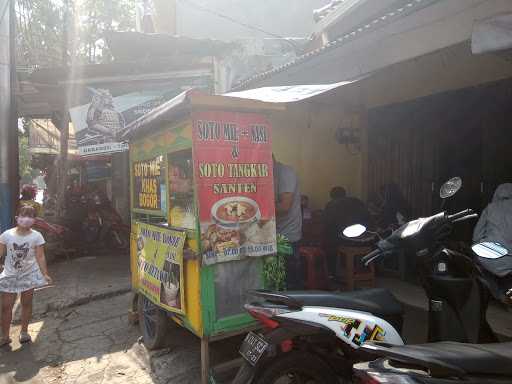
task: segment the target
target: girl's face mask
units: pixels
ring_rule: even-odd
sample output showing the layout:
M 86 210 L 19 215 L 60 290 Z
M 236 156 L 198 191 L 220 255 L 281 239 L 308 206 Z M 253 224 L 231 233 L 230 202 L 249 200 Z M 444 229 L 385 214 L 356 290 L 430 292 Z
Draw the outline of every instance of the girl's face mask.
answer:
M 17 223 L 20 227 L 28 229 L 32 227 L 34 225 L 35 219 L 31 217 L 27 217 L 22 216 L 18 217 L 17 218 Z

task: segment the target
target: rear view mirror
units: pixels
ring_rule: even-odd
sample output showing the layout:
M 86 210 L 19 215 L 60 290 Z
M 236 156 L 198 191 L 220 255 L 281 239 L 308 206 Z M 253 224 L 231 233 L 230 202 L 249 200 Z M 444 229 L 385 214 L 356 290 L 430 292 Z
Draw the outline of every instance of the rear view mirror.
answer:
M 483 258 L 490 259 L 495 259 L 500 258 L 508 254 L 508 250 L 498 243 L 488 242 L 484 242 L 473 245 L 472 248 L 473 252 L 479 256 Z
M 462 179 L 459 177 L 454 177 L 443 184 L 440 189 L 440 197 L 441 199 L 445 199 L 449 198 L 453 196 L 461 189 L 462 185 Z
M 360 236 L 366 232 L 366 227 L 360 224 L 355 224 L 344 229 L 343 232 L 343 236 L 347 237 L 348 238 L 355 238 Z

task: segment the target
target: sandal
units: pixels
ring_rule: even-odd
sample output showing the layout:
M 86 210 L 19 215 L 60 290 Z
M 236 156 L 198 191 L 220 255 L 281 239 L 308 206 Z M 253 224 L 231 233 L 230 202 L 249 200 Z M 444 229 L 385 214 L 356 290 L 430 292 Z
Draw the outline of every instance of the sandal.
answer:
M 0 347 L 2 347 L 6 346 L 10 344 L 12 340 L 9 338 L 4 338 L 0 339 Z
M 31 336 L 26 332 L 21 332 L 19 338 L 20 345 L 21 344 L 23 344 L 28 343 L 32 341 Z

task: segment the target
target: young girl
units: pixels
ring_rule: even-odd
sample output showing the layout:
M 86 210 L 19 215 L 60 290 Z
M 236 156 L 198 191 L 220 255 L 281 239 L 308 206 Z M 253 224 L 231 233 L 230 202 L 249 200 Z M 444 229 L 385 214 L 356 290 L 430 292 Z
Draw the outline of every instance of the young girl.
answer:
M 13 307 L 18 293 L 21 293 L 21 332 L 19 338 L 20 343 L 27 343 L 32 340 L 28 332 L 28 325 L 32 315 L 32 302 L 34 289 L 51 283 L 52 281 L 48 273 L 43 246 L 45 242 L 43 236 L 38 232 L 32 229 L 36 215 L 36 210 L 30 206 L 21 206 L 16 217 L 17 226 L 0 234 L 0 287 L 2 318 L 2 337 L 0 341 L 0 347 L 10 343 L 12 339 L 9 338 Z

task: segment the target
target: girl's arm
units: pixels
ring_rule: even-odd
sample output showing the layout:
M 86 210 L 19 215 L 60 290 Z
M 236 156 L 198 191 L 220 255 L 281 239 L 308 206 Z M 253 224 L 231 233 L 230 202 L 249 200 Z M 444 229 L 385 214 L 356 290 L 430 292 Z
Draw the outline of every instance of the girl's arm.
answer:
M 36 247 L 36 259 L 40 269 L 43 275 L 49 284 L 52 284 L 53 281 L 48 272 L 46 260 L 45 258 L 44 247 L 43 245 Z

